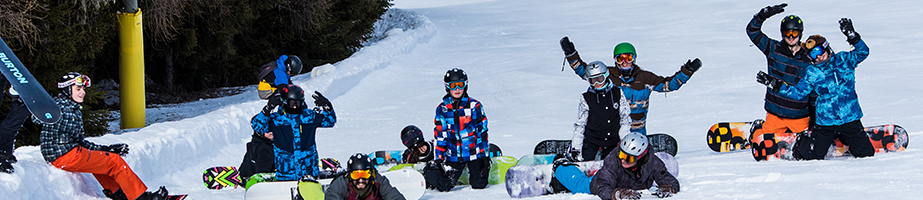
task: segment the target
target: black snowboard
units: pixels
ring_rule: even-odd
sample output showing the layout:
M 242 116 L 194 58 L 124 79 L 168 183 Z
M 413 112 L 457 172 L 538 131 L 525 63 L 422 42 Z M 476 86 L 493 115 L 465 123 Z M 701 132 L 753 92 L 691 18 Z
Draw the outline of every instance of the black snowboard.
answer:
M 651 142 L 652 146 L 654 152 L 666 152 L 672 156 L 676 155 L 678 148 L 676 140 L 668 134 L 664 133 L 657 133 L 655 134 L 651 134 L 647 136 Z M 571 140 L 544 140 L 537 144 L 534 149 L 533 154 L 537 155 L 546 154 L 566 154 L 570 146 Z
M 45 123 L 51 124 L 57 122 L 61 117 L 61 110 L 53 99 L 32 75 L 15 55 L 6 43 L 0 37 L 0 59 L 5 67 L 1 71 L 4 76 L 18 93 L 24 104 L 35 118 Z

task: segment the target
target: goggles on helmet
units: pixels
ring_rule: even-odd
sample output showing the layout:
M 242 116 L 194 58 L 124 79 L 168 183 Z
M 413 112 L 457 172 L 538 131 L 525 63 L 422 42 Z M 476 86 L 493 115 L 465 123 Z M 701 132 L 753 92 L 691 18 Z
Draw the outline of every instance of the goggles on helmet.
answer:
M 285 102 L 287 107 L 290 108 L 297 108 L 303 104 L 304 100 L 298 99 L 285 100 L 283 99 Z
M 350 172 L 350 178 L 354 180 L 361 179 L 368 179 L 370 178 L 372 174 L 371 170 L 367 169 L 363 170 L 354 170 Z
M 796 38 L 800 36 L 801 32 L 800 30 L 785 30 L 781 32 L 784 37 L 791 38 Z
M 630 63 L 634 61 L 634 54 L 630 53 L 621 53 L 623 54 L 616 55 L 614 58 L 616 62 L 617 63 L 621 63 L 626 62 Z
M 606 78 L 605 74 L 598 74 L 598 75 L 591 77 L 587 80 L 593 85 L 600 84 L 605 84 L 606 82 L 607 76 Z
M 828 42 L 823 43 L 825 44 L 819 45 L 811 49 L 809 53 L 809 57 L 813 59 L 817 59 L 817 57 L 824 54 L 826 49 L 828 48 L 829 44 Z
M 637 161 L 638 157 L 639 156 L 636 156 L 630 155 L 625 152 L 621 150 L 620 150 L 618 155 L 620 159 L 624 160 L 629 163 L 633 163 Z
M 446 88 L 450 89 L 451 90 L 460 90 L 466 88 L 467 84 L 465 83 L 468 81 L 454 81 L 445 84 Z
M 75 77 L 64 82 L 58 83 L 58 88 L 63 88 L 72 85 L 78 85 L 88 87 L 90 87 L 91 83 L 91 82 L 90 78 L 86 75 L 82 75 Z

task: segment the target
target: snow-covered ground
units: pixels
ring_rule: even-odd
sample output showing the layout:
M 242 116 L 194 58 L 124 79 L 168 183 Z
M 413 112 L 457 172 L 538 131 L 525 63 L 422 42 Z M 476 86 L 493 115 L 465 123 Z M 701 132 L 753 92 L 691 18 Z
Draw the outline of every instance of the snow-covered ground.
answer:
M 652 95 L 648 124 L 650 133 L 668 132 L 678 139 L 681 191 L 672 199 L 821 199 L 844 198 L 869 199 L 912 199 L 923 186 L 923 169 L 917 166 L 923 162 L 916 138 L 923 137 L 923 128 L 914 123 L 922 120 L 919 80 L 923 79 L 922 57 L 923 27 L 918 21 L 923 17 L 918 1 L 832 1 L 790 2 L 785 12 L 766 21 L 763 31 L 778 40 L 778 25 L 783 15 L 796 14 L 805 19 L 806 33 L 826 35 L 835 51 L 849 48 L 836 23 L 842 17 L 852 18 L 857 31 L 871 48 L 871 56 L 857 68 L 857 88 L 865 115 L 864 125 L 895 123 L 910 131 L 910 148 L 901 153 L 879 154 L 872 158 L 797 162 L 754 162 L 749 153 L 713 153 L 705 144 L 706 129 L 718 121 L 747 121 L 764 117 L 763 103 L 764 87 L 755 82 L 755 73 L 766 69 L 764 56 L 749 42 L 744 30 L 752 15 L 765 6 L 781 3 L 773 1 L 620 1 L 488 0 L 466 1 L 430 0 L 395 0 L 395 9 L 391 16 L 399 19 L 393 30 L 377 32 L 388 36 L 366 47 L 344 61 L 324 67 L 325 73 L 295 76 L 294 82 L 308 90 L 320 91 L 331 100 L 338 115 L 337 127 L 317 130 L 319 155 L 345 161 L 352 153 L 403 148 L 398 139 L 399 130 L 410 123 L 431 130 L 434 110 L 444 92 L 441 75 L 450 68 L 462 68 L 469 74 L 470 95 L 483 103 L 490 122 L 490 141 L 501 146 L 506 155 L 517 157 L 530 153 L 536 143 L 545 139 L 570 139 L 579 96 L 589 86 L 563 66 L 563 56 L 557 40 L 568 35 L 586 61 L 600 60 L 612 65 L 611 48 L 622 41 L 632 42 L 639 51 L 638 65 L 663 76 L 674 74 L 687 59 L 702 58 L 703 66 L 680 91 Z M 149 187 L 166 186 L 173 193 L 189 193 L 189 199 L 243 199 L 244 189 L 207 190 L 199 177 L 204 169 L 214 166 L 238 166 L 251 132 L 249 120 L 264 104 L 252 90 L 239 95 L 150 110 L 147 117 L 161 119 L 145 128 L 89 139 L 99 144 L 130 143 L 132 152 L 124 158 Z M 15 174 L 0 174 L 0 195 L 7 199 L 104 199 L 93 176 L 61 171 L 44 162 L 37 146 L 18 148 Z M 422 199 L 509 199 L 503 185 L 493 185 L 481 191 L 463 185 L 448 193 L 428 191 Z M 588 195 L 557 194 L 534 199 L 597 199 Z

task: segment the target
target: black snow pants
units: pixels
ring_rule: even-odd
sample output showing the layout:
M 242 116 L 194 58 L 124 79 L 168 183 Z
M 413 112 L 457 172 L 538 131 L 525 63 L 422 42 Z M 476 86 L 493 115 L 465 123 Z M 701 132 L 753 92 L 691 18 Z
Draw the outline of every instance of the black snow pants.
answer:
M 814 140 L 799 146 L 801 154 L 805 160 L 820 159 L 824 159 L 827 153 L 829 148 L 837 137 L 842 142 L 849 145 L 849 152 L 856 157 L 866 157 L 873 156 L 875 152 L 874 148 L 871 143 L 868 136 L 863 130 L 863 126 L 860 120 L 856 120 L 839 126 L 817 126 L 812 129 L 810 140 Z

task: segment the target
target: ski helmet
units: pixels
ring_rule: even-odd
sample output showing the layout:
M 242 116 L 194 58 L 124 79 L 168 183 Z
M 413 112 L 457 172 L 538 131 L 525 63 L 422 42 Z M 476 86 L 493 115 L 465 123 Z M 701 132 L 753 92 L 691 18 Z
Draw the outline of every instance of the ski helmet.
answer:
M 304 102 L 305 98 L 303 89 L 296 85 L 285 85 L 281 90 L 280 95 L 281 93 L 281 98 L 284 104 L 283 108 L 289 113 L 297 113 L 303 108 L 299 108 Z
M 619 157 L 622 158 L 626 156 L 631 157 L 635 157 L 632 159 L 638 159 L 643 160 L 646 156 L 648 151 L 649 145 L 649 141 L 647 137 L 640 133 L 634 132 L 629 134 L 622 138 L 619 145 L 620 153 Z
M 352 177 L 352 173 L 357 170 L 369 170 L 369 174 L 368 178 L 370 181 L 374 180 L 374 171 L 375 169 L 370 157 L 362 153 L 358 153 L 351 156 L 347 164 L 347 170 Z M 353 179 L 358 179 L 354 178 L 350 177 Z
M 459 87 L 463 88 L 466 93 L 467 91 L 467 82 L 468 78 L 466 73 L 461 69 L 457 68 L 453 68 L 453 69 L 447 71 L 444 77 L 444 81 L 446 85 L 446 92 L 448 92 L 452 89 L 449 88 L 450 83 L 457 82 L 462 82 L 461 86 L 454 87 L 457 89 Z
M 608 81 L 608 76 L 609 74 L 608 69 L 605 63 L 601 61 L 594 61 L 590 63 L 585 67 L 584 79 L 588 81 L 591 86 L 593 86 L 597 83 L 607 85 Z
M 412 148 L 417 145 L 417 143 L 425 141 L 424 140 L 422 130 L 417 127 L 418 126 L 412 125 L 408 125 L 402 129 L 401 134 L 402 143 L 409 149 Z
M 620 63 L 618 58 L 620 54 L 631 54 L 631 63 L 634 64 L 635 60 L 637 59 L 637 55 L 635 47 L 631 44 L 627 42 L 623 42 L 615 46 L 613 53 L 613 59 L 615 59 L 618 68 L 621 75 L 630 75 L 633 71 L 634 67 L 633 65 L 626 68 L 627 67 L 622 67 Z
M 88 87 L 91 85 L 91 81 L 89 77 L 76 72 L 70 72 L 59 78 L 57 83 L 57 87 L 60 88 L 62 93 L 68 96 L 71 96 L 71 92 L 70 85 L 78 85 Z
M 781 31 L 794 30 L 803 31 L 804 27 L 803 22 L 801 18 L 795 15 L 789 15 L 785 17 L 784 17 L 782 21 L 781 22 L 780 29 Z
M 286 67 L 292 76 L 293 75 L 300 74 L 300 73 L 302 69 L 302 62 L 298 57 L 294 55 L 290 55 L 285 61 L 284 63 Z
M 832 50 L 829 45 L 829 44 L 823 36 L 818 34 L 814 35 L 808 37 L 808 38 L 802 45 L 808 52 L 810 57 L 812 60 L 817 59 L 817 57 L 821 55 L 826 52 L 832 52 Z

